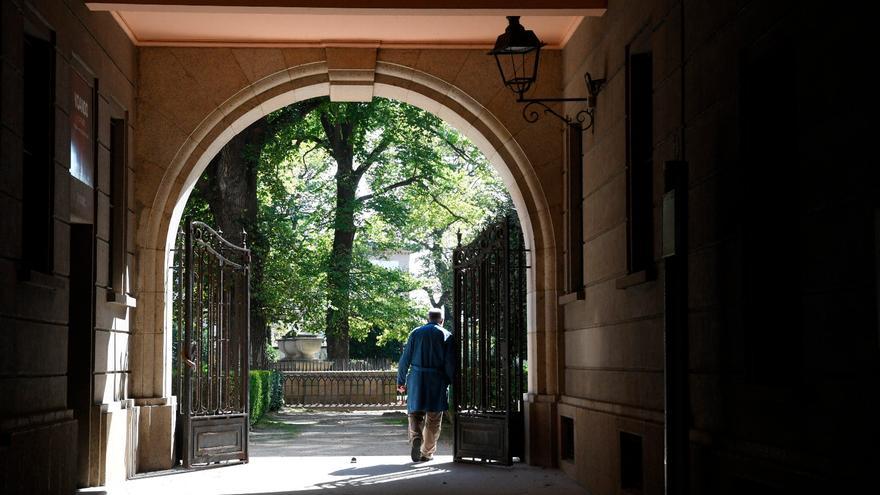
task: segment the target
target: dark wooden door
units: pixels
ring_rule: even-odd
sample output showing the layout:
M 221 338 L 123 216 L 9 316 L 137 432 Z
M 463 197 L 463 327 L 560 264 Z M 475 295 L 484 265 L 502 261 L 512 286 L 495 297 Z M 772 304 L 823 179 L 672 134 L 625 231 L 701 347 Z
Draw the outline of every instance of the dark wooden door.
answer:
M 77 423 L 77 482 L 79 486 L 89 486 L 90 451 L 89 447 L 90 429 L 92 422 L 94 395 L 93 379 L 95 347 L 95 238 L 93 225 L 73 223 L 70 227 L 70 241 L 69 306 L 68 363 L 67 389 L 68 397 L 68 407 L 73 410 Z
M 180 454 L 185 467 L 228 461 L 248 461 L 248 438 L 249 302 L 250 298 L 249 279 L 250 252 L 247 248 L 234 245 L 222 238 L 220 234 L 202 222 L 188 221 L 182 236 L 182 246 L 178 245 L 175 311 L 175 390 L 179 395 Z
M 524 423 L 523 394 L 526 390 L 526 264 L 522 232 L 515 217 L 511 215 L 489 226 L 470 244 L 458 247 L 454 253 L 454 302 L 453 317 L 458 367 L 456 379 L 453 385 L 454 421 L 454 459 L 459 462 L 495 463 L 509 465 L 524 455 Z

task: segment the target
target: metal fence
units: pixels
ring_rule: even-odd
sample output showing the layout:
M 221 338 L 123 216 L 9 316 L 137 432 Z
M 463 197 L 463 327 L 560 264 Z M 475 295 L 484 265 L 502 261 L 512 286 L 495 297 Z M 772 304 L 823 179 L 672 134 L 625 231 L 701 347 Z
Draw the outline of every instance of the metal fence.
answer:
M 286 404 L 296 407 L 355 408 L 403 408 L 406 404 L 406 396 L 397 392 L 397 379 L 396 362 L 389 359 L 351 359 L 347 360 L 312 361 L 305 360 L 281 361 L 273 364 L 274 369 L 282 372 L 284 400 Z
M 387 358 L 372 358 L 368 359 L 348 359 L 326 360 L 284 360 L 272 363 L 271 368 L 280 371 L 295 371 L 299 372 L 312 371 L 316 372 L 323 371 L 387 371 L 396 370 L 397 362 Z

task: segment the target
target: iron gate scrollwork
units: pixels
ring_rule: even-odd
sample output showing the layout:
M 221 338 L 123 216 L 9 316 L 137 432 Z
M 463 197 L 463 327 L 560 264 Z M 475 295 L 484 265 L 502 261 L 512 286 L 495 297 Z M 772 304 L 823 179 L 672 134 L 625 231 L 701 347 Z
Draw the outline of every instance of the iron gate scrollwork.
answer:
M 454 306 L 453 313 L 458 369 L 453 388 L 453 399 L 455 415 L 454 457 L 456 461 L 512 464 L 514 457 L 524 457 L 524 415 L 523 394 L 526 390 L 526 255 L 521 228 L 515 216 L 510 215 L 488 227 L 470 244 L 456 248 L 453 255 L 454 273 Z
M 245 247 L 239 247 L 227 241 L 216 231 L 203 222 L 187 221 L 178 241 L 175 253 L 173 352 L 174 356 L 173 387 L 179 403 L 178 415 L 179 453 L 185 467 L 224 461 L 248 461 L 248 409 L 249 305 L 250 251 Z

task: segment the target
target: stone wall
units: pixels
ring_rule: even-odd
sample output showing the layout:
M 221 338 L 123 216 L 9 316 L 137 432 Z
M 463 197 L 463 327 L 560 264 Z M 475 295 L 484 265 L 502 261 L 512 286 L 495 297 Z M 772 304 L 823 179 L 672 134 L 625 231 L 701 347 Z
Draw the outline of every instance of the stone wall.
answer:
M 114 225 L 110 210 L 111 119 L 120 119 L 121 135 L 131 136 L 135 113 L 136 50 L 109 14 L 93 14 L 78 0 L 25 2 L 9 0 L 2 3 L 2 126 L 0 182 L 0 326 L 0 456 L 4 461 L 0 490 L 4 493 L 71 493 L 75 486 L 96 485 L 123 479 L 132 468 L 130 451 L 137 413 L 127 399 L 129 322 L 132 314 L 133 237 L 124 233 L 134 216 L 132 204 L 115 204 L 120 216 Z M 54 192 L 51 211 L 52 231 L 51 262 L 39 270 L 28 264 L 26 248 L 27 226 L 23 221 L 25 169 L 23 142 L 25 120 L 35 108 L 24 108 L 25 33 L 46 37 L 54 59 L 54 103 L 46 98 L 41 104 L 53 104 L 54 135 L 53 172 L 41 189 Z M 94 100 L 88 102 L 94 123 L 89 142 L 93 147 L 94 182 L 91 187 L 70 176 L 72 95 L 70 82 L 75 70 L 94 86 Z M 91 248 L 72 247 L 71 232 L 85 228 L 89 233 L 85 242 Z M 86 326 L 73 330 L 70 325 L 70 308 L 78 310 Z M 133 180 L 132 160 L 121 150 L 122 167 L 128 168 L 129 191 Z M 82 272 L 85 282 L 75 288 L 76 274 Z M 111 272 L 111 251 L 116 253 L 114 276 Z M 116 249 L 109 248 L 116 232 Z
M 661 279 L 645 275 L 640 283 L 617 288 L 630 277 L 627 267 L 627 208 L 626 46 L 642 35 L 655 52 L 654 106 L 655 179 L 662 176 L 663 159 L 671 159 L 672 141 L 680 123 L 673 116 L 662 115 L 657 106 L 675 107 L 678 98 L 677 53 L 678 26 L 672 3 L 609 2 L 609 9 L 602 18 L 584 20 L 562 54 L 566 97 L 587 97 L 584 74 L 588 70 L 594 79 L 606 79 L 596 100 L 593 128 L 583 134 L 583 296 L 564 299 L 564 382 L 558 417 L 573 420 L 573 432 L 560 428 L 560 435 L 571 434 L 575 449 L 568 455 L 557 454 L 562 469 L 597 494 L 619 493 L 620 481 L 620 431 L 641 437 L 644 493 L 663 493 L 663 298 L 662 269 L 658 270 Z M 568 104 L 570 114 L 584 107 Z M 671 97 L 672 103 L 659 103 Z
M 856 21 L 818 2 L 756 1 L 612 1 L 605 16 L 584 21 L 563 52 L 563 82 L 567 96 L 584 96 L 583 71 L 607 80 L 597 99 L 595 131 L 583 134 L 584 296 L 564 298 L 564 384 L 558 419 L 573 426 L 573 448 L 559 464 L 595 494 L 623 493 L 634 488 L 624 471 L 633 466 L 625 439 L 640 438 L 640 493 L 664 493 L 664 260 L 661 254 L 661 207 L 666 162 L 685 160 L 689 176 L 687 327 L 683 329 L 688 337 L 690 472 L 691 493 L 804 493 L 861 479 L 878 457 L 857 443 L 878 436 L 876 417 L 878 356 L 876 270 L 878 183 L 873 166 L 857 158 L 866 120 L 857 113 L 864 86 L 829 67 L 853 67 L 863 60 Z M 645 273 L 632 273 L 627 264 L 628 171 L 626 48 L 652 56 L 653 262 Z M 839 77 L 859 87 L 842 90 Z
M 406 396 L 399 395 L 396 389 L 397 371 L 313 371 L 311 372 L 283 372 L 283 389 L 285 404 L 296 406 L 309 406 L 338 407 L 353 406 L 398 407 L 405 406 Z

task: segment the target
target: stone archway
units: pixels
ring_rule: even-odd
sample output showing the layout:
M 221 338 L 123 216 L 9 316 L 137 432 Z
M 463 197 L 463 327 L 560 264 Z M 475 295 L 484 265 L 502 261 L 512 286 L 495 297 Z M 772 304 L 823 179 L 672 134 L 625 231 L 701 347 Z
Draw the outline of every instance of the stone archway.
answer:
M 373 95 L 399 100 L 433 113 L 463 133 L 479 147 L 499 173 L 513 197 L 531 254 L 528 278 L 528 359 L 531 364 L 528 381 L 527 436 L 530 463 L 552 464 L 552 452 L 544 446 L 555 444 L 553 407 L 559 388 L 557 356 L 561 354 L 561 344 L 557 330 L 558 308 L 556 301 L 558 269 L 554 222 L 558 222 L 562 214 L 556 210 L 561 198 L 561 184 L 552 182 L 553 177 L 561 178 L 561 159 L 556 160 L 557 171 L 545 163 L 540 175 L 533 166 L 534 157 L 547 158 L 539 152 L 548 143 L 558 149 L 560 135 L 552 125 L 526 127 L 512 117 L 521 118 L 510 94 L 503 121 L 487 108 L 492 100 L 482 102 L 447 80 L 400 63 L 382 59 L 375 61 L 368 85 Z M 133 374 L 132 395 L 139 398 L 160 398 L 170 396 L 170 313 L 166 277 L 175 235 L 189 192 L 212 158 L 233 136 L 262 116 L 298 101 L 332 94 L 335 79 L 364 81 L 363 67 L 347 71 L 323 59 L 273 72 L 242 87 L 203 116 L 174 152 L 167 166 L 138 160 L 139 179 L 143 173 L 156 180 L 146 180 L 149 191 L 138 190 L 141 199 L 137 235 L 139 307 L 134 347 L 131 356 Z M 162 130 L 142 128 L 137 156 L 153 157 L 153 153 L 144 153 L 146 146 L 172 146 L 168 143 L 143 142 Z M 141 119 L 154 127 L 160 119 Z M 164 112 L 162 119 L 174 119 L 170 111 Z M 510 126 L 520 128 L 518 135 L 511 134 Z M 195 122 L 193 115 L 181 120 Z

